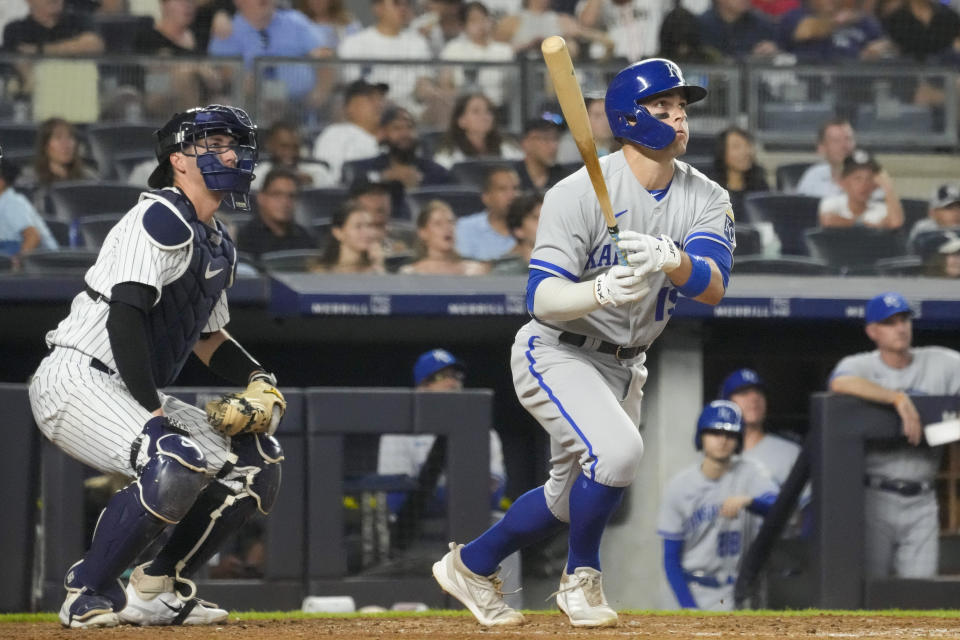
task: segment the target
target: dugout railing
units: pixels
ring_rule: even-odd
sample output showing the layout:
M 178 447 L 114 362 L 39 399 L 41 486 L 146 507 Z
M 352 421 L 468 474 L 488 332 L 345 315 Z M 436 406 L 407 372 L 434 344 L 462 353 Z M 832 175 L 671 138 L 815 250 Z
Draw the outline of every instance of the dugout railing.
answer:
M 236 610 L 296 609 L 306 595 L 352 595 L 359 606 L 415 600 L 437 607 L 450 604 L 429 577 L 348 576 L 343 508 L 345 491 L 344 464 L 345 440 L 350 434 L 431 433 L 446 437 L 447 537 L 463 541 L 475 536 L 489 524 L 487 483 L 475 481 L 488 476 L 489 454 L 487 441 L 492 417 L 492 391 L 470 390 L 459 393 L 425 394 L 406 389 L 309 388 L 284 390 L 288 401 L 287 415 L 277 434 L 285 453 L 282 486 L 276 505 L 265 521 L 266 560 L 262 578 L 225 580 L 205 578 L 198 579 L 202 596 Z M 57 610 L 63 598 L 62 579 L 68 567 L 83 555 L 88 534 L 84 510 L 84 467 L 45 440 L 33 422 L 26 385 L 0 383 L 0 396 L 12 415 L 6 432 L 11 460 L 0 470 L 0 482 L 6 489 L 6 522 L 0 529 L 1 547 L 13 551 L 0 576 L 0 611 Z M 169 391 L 186 402 L 200 405 L 224 392 L 225 388 L 174 388 Z

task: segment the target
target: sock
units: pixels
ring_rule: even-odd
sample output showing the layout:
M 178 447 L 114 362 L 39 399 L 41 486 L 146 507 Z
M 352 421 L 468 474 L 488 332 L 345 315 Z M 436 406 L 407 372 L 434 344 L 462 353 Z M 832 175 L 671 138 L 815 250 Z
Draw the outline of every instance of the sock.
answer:
M 526 492 L 514 502 L 503 518 L 476 539 L 461 548 L 461 560 L 468 569 L 480 575 L 487 576 L 494 573 L 502 560 L 514 552 L 546 537 L 564 523 L 554 516 L 547 506 L 542 486 Z
M 602 534 L 610 517 L 621 501 L 625 488 L 603 485 L 592 480 L 581 474 L 571 489 L 570 498 L 570 528 L 567 572 L 571 574 L 577 567 L 590 567 L 600 571 L 599 551 Z

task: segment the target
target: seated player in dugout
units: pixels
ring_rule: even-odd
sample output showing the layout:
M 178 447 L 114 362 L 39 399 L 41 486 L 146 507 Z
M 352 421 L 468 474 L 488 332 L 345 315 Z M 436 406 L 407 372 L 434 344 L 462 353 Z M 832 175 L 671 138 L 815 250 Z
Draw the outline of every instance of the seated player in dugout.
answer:
M 386 434 L 380 437 L 378 455 L 377 472 L 382 475 L 404 475 L 414 478 L 418 477 L 437 439 L 433 434 L 410 435 Z M 422 392 L 455 392 L 463 390 L 466 372 L 465 364 L 448 351 L 439 348 L 425 352 L 419 356 L 413 367 L 413 379 L 415 390 Z M 506 473 L 504 465 L 501 441 L 496 431 L 490 429 L 490 510 L 499 511 L 506 484 Z M 439 515 L 445 512 L 445 479 L 439 476 L 426 506 L 426 515 Z M 393 492 L 388 495 L 388 504 L 391 514 L 397 515 L 408 497 L 405 492 Z
M 158 165 L 149 179 L 151 187 L 108 233 L 95 263 L 85 274 L 85 289 L 76 296 L 67 317 L 45 337 L 49 350 L 28 387 L 32 409 L 40 431 L 65 453 L 103 473 L 121 473 L 133 481 L 113 496 L 100 516 L 88 552 L 65 572 L 66 596 L 58 615 L 62 625 L 73 628 L 110 627 L 123 623 L 142 625 L 216 624 L 226 621 L 229 612 L 196 597 L 197 587 L 192 578 L 254 512 L 269 513 L 278 495 L 283 454 L 273 434 L 287 406 L 273 376 L 225 331 L 229 316 L 226 291 L 233 283 L 237 260 L 235 243 L 214 214 L 225 197 L 244 210 L 257 156 L 256 128 L 245 112 L 235 107 L 212 105 L 176 114 L 156 132 Z M 159 390 L 174 383 L 191 352 L 220 377 L 247 390 L 208 403 L 206 412 Z M 126 588 L 118 579 L 164 531 L 172 527 L 169 538 L 153 558 L 135 567 Z
M 743 556 L 759 529 L 759 516 L 765 515 L 777 498 L 777 485 L 761 466 L 738 455 L 742 451 L 744 432 L 741 412 L 736 403 L 716 399 L 703 409 L 697 423 L 694 439 L 696 450 L 704 452 L 701 460 L 680 472 L 668 481 L 661 501 L 657 529 L 664 540 L 663 555 L 664 570 L 676 602 L 680 607 L 713 610 L 732 610 L 734 606 L 734 588 Z

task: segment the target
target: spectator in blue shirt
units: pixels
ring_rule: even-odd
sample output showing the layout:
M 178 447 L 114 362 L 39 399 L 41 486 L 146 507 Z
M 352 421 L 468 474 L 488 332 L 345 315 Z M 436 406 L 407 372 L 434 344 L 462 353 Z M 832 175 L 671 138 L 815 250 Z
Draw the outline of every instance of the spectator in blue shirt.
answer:
M 17 168 L 8 162 L 0 159 L 0 254 L 13 257 L 16 265 L 18 257 L 37 248 L 48 249 L 57 249 L 58 245 L 44 222 L 28 199 L 13 189 L 12 185 L 16 177 Z
M 214 56 L 242 56 L 248 70 L 253 70 L 254 58 L 266 56 L 322 58 L 324 51 L 320 41 L 307 18 L 298 11 L 276 8 L 276 0 L 234 0 L 237 10 L 233 18 L 230 33 L 224 37 L 212 37 L 207 51 Z M 315 71 L 308 65 L 283 64 L 269 67 L 265 71 L 265 90 L 268 95 L 281 101 L 287 98 L 300 99 L 311 93 L 317 84 Z
M 508 166 L 492 168 L 485 177 L 482 198 L 486 210 L 460 218 L 456 226 L 457 251 L 462 257 L 478 260 L 495 260 L 508 254 L 516 246 L 516 241 L 507 223 L 507 217 L 511 203 L 518 196 L 520 180 L 516 171 Z
M 773 22 L 763 14 L 751 8 L 750 0 L 714 0 L 713 6 L 699 16 L 700 30 L 703 44 L 725 53 L 737 59 L 753 56 L 771 56 L 780 51 L 775 43 L 776 33 Z
M 871 15 L 857 10 L 842 8 L 837 0 L 806 0 L 803 7 L 784 14 L 779 24 L 781 48 L 795 54 L 799 63 L 821 63 L 855 59 L 875 60 L 893 55 L 893 46 L 885 36 L 880 23 Z

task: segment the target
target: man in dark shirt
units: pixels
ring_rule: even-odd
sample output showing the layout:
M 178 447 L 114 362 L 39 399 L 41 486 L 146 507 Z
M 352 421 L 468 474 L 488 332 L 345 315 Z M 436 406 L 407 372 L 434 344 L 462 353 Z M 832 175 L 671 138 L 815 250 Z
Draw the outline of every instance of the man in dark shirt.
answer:
M 28 0 L 30 13 L 25 18 L 7 23 L 3 33 L 3 51 L 27 54 L 41 54 L 49 56 L 78 55 L 94 55 L 102 53 L 104 49 L 104 43 L 95 30 L 89 17 L 81 13 L 65 13 L 63 0 Z
M 418 154 L 419 139 L 414 118 L 407 110 L 399 107 L 392 107 L 385 110 L 380 122 L 380 140 L 387 150 L 379 156 L 347 163 L 344 167 L 344 181 L 350 184 L 369 182 L 383 184 L 390 192 L 394 217 L 407 219 L 411 217 L 406 197 L 406 190 L 429 185 L 447 184 L 453 182 L 450 173 L 442 166 Z
M 264 180 L 262 189 L 256 196 L 257 216 L 239 230 L 237 241 L 238 250 L 258 257 L 264 253 L 273 251 L 317 248 L 317 243 L 305 228 L 295 223 L 293 219 L 294 203 L 299 190 L 299 184 L 294 173 L 284 168 L 275 168 L 269 172 Z
M 740 59 L 752 56 L 772 56 L 779 51 L 775 43 L 776 33 L 773 22 L 764 15 L 752 9 L 749 0 L 715 0 L 712 7 L 699 16 L 700 32 L 704 44 L 735 58 Z
M 557 161 L 561 127 L 550 119 L 534 118 L 525 123 L 521 140 L 521 146 L 525 155 L 523 159 L 515 162 L 514 167 L 520 177 L 520 191 L 534 191 L 542 193 L 569 174 Z

